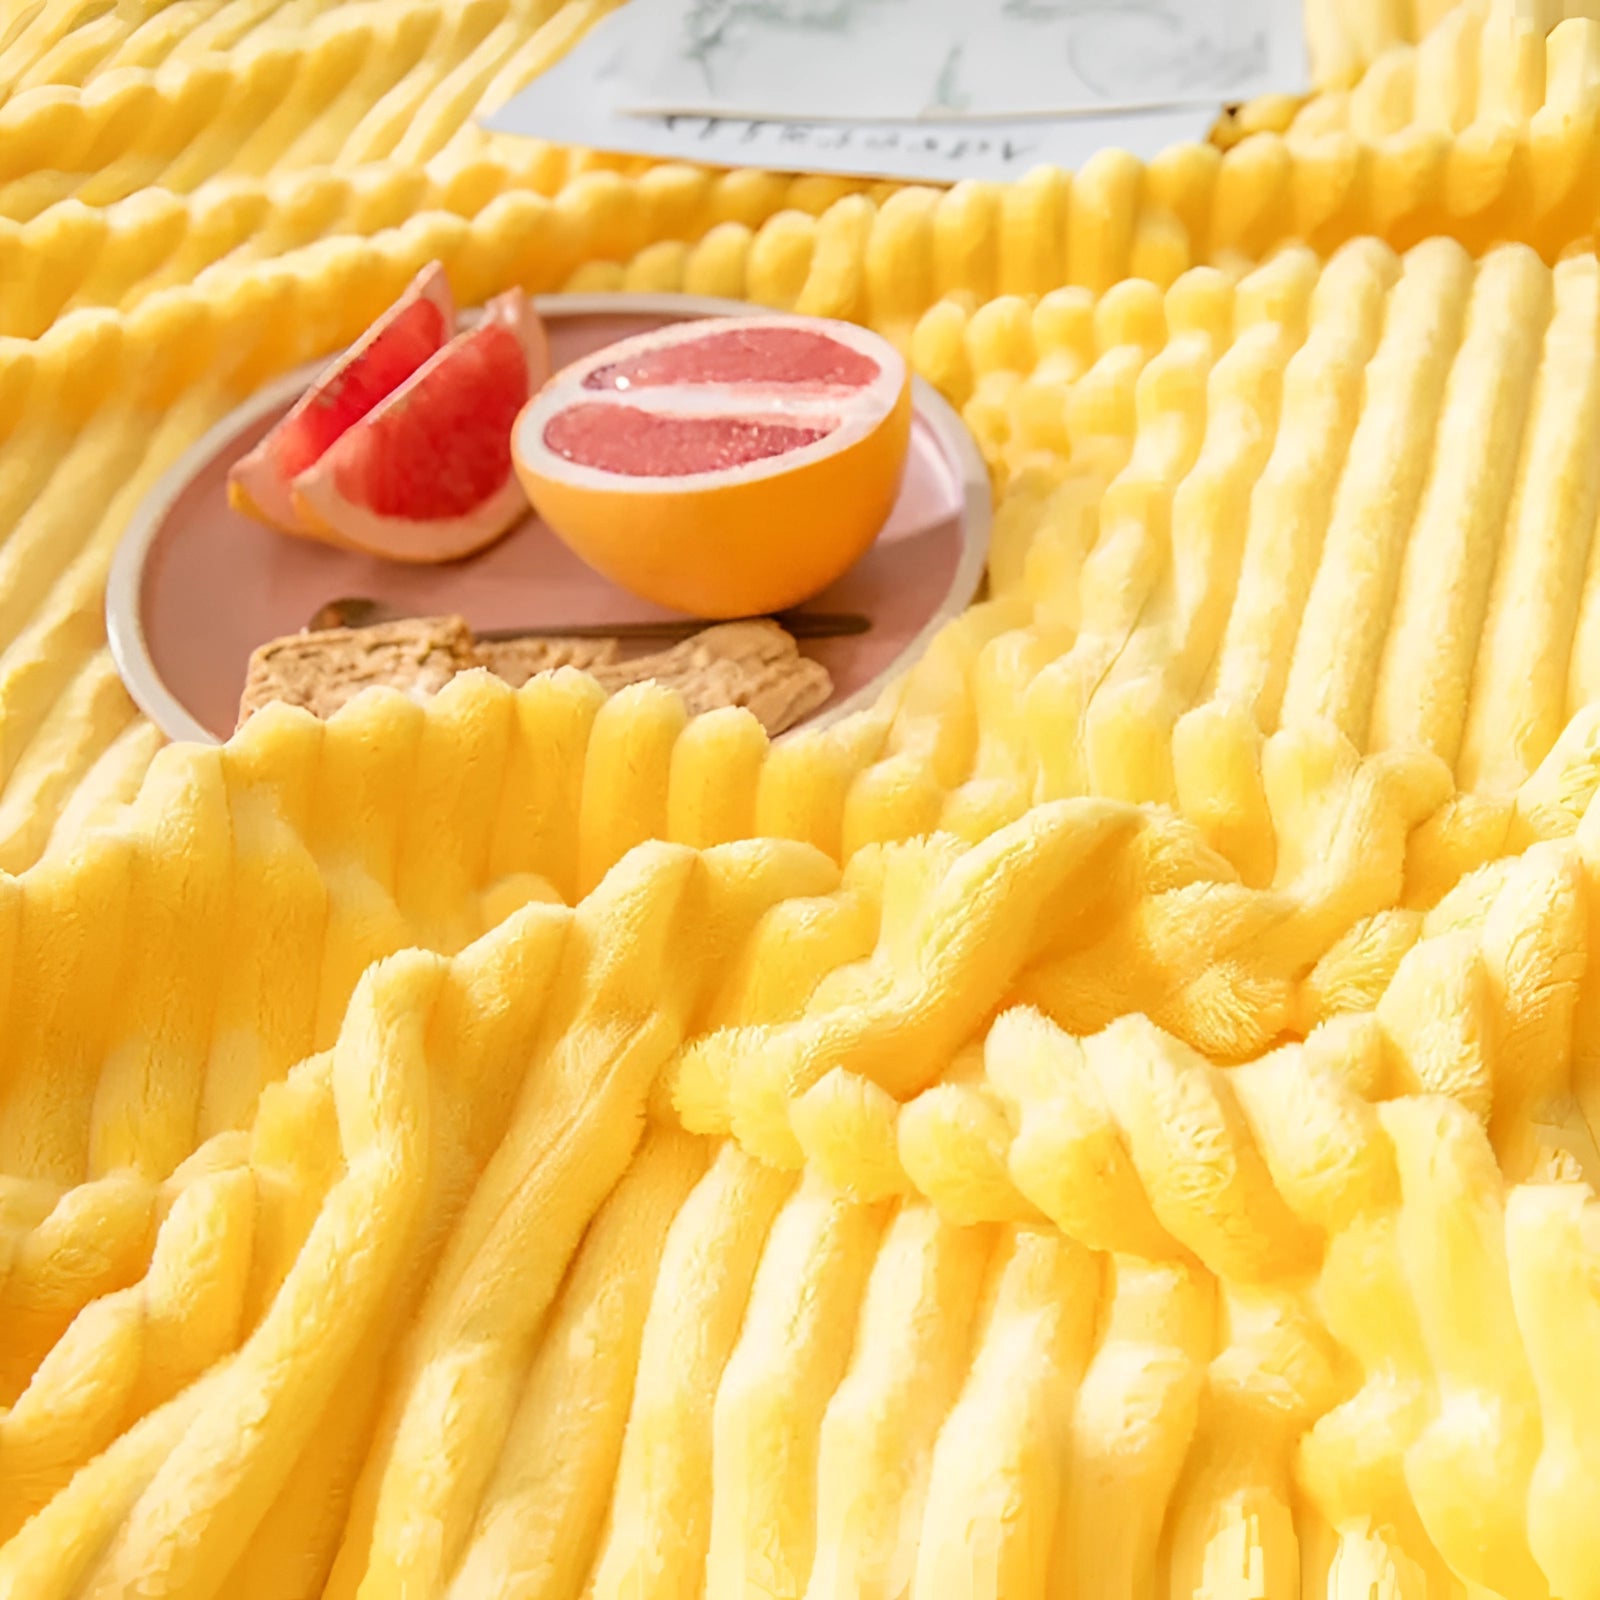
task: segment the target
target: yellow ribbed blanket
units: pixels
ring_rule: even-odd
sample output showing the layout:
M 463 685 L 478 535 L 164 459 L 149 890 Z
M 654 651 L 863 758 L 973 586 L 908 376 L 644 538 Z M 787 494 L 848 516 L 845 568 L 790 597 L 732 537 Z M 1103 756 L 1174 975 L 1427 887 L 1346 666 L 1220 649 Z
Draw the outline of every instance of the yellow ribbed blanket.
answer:
M 1600 936 L 1600 8 L 1584 0 L 1310 0 L 1317 95 L 1239 109 L 1207 145 L 950 191 L 649 164 L 491 138 L 470 124 L 579 37 L 605 0 L 0 0 L 0 1596 L 594 1600 L 1600 1600 L 1600 978 L 1586 963 Z M 654 684 L 613 696 L 567 670 L 515 690 L 472 673 L 425 706 L 375 692 L 326 723 L 274 707 L 220 749 L 167 747 L 130 705 L 104 648 L 103 578 L 131 508 L 193 438 L 273 373 L 339 347 L 434 257 L 467 303 L 506 287 L 691 289 L 870 322 L 961 408 L 991 463 L 998 506 L 989 592 L 869 714 L 774 745 L 744 711 L 695 717 Z

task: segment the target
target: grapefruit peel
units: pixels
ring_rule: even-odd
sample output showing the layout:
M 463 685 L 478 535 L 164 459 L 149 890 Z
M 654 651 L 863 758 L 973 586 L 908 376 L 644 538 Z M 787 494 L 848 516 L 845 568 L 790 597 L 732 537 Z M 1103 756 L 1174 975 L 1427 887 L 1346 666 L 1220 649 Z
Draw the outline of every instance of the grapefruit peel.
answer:
M 473 327 L 457 334 L 455 310 L 443 268 L 435 262 L 424 269 L 389 310 L 315 382 L 275 427 L 229 471 L 228 494 L 233 509 L 285 534 L 406 563 L 437 563 L 467 555 L 495 541 L 526 513 L 527 502 L 513 470 L 509 440 L 515 416 L 550 372 L 544 326 L 520 289 L 493 300 Z
M 510 443 L 514 420 L 550 367 L 543 325 L 521 290 L 513 290 L 489 303 L 480 321 L 437 352 L 328 449 L 319 461 L 293 481 L 292 498 L 297 516 L 316 536 L 372 555 L 407 563 L 434 563 L 462 558 L 496 541 L 527 513 L 528 503 L 513 468 Z
M 228 479 L 228 499 L 235 510 L 284 533 L 303 538 L 322 537 L 298 515 L 293 503 L 292 481 L 319 461 L 329 447 L 450 341 L 455 327 L 455 308 L 444 269 L 436 262 L 424 267 L 397 301 L 350 348 L 341 355 L 257 445 L 231 467 Z
M 512 442 L 518 476 L 544 522 L 593 568 L 641 598 L 694 615 L 723 619 L 783 610 L 825 589 L 861 557 L 880 533 L 896 502 L 909 444 L 912 408 L 909 370 L 903 358 L 881 337 L 849 324 L 781 315 L 684 322 L 616 344 L 565 369 L 530 403 L 517 422 Z

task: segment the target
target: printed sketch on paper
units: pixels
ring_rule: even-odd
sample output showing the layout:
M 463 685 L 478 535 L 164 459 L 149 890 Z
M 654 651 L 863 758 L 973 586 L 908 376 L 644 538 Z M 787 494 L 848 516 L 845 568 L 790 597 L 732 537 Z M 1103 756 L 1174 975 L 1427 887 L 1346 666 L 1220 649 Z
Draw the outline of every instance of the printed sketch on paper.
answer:
M 934 120 L 942 116 L 959 116 L 970 109 L 972 97 L 962 86 L 962 71 L 966 45 L 957 42 L 949 50 L 930 99 L 922 114 L 927 119 Z
M 1293 0 L 658 0 L 651 13 L 664 19 L 652 58 L 629 109 L 777 119 L 916 120 L 942 121 L 1118 111 L 1209 102 L 1219 105 L 1271 90 L 1293 93 L 1304 48 Z
M 1087 90 L 1107 103 L 1135 99 L 1158 84 L 1163 93 L 1218 91 L 1267 69 L 1271 44 L 1254 5 L 1219 5 L 1200 10 L 1175 0 L 1003 0 L 1002 15 L 1011 23 L 1039 26 L 1041 32 L 1065 33 L 1061 43 L 1069 68 Z
M 697 65 L 682 55 L 682 21 L 688 0 L 632 0 L 603 17 L 584 40 L 488 119 L 488 127 L 528 137 L 667 159 L 777 170 L 796 168 L 860 177 L 951 183 L 965 179 L 1006 180 L 1044 163 L 1076 171 L 1109 142 L 1146 160 L 1173 144 L 1202 141 L 1216 113 L 1206 105 L 1120 115 L 981 122 L 960 107 L 985 93 L 965 47 L 955 49 L 951 30 L 937 25 L 942 0 L 910 0 L 920 25 L 922 53 L 911 62 L 895 20 L 907 14 L 894 6 L 865 4 L 856 14 L 882 18 L 877 31 L 901 36 L 896 61 L 904 82 L 952 109 L 940 115 L 916 116 L 923 97 L 903 120 L 887 119 L 883 107 L 894 91 L 871 55 L 870 30 L 852 23 L 850 64 L 859 68 L 859 88 L 875 115 L 865 120 L 797 115 L 754 117 L 695 109 L 708 96 Z M 670 64 L 689 87 L 666 96 L 659 109 L 636 109 L 629 102 L 642 75 Z M 768 37 L 782 40 L 783 82 L 795 82 L 797 55 L 828 57 L 831 35 L 793 31 Z M 738 73 L 721 73 L 720 91 L 728 100 L 748 98 L 748 86 L 732 81 L 751 67 L 742 57 Z M 949 0 L 955 8 L 1000 4 L 1000 0 Z
M 968 83 L 977 52 L 992 62 L 998 54 L 1033 69 L 1052 56 L 1091 99 L 1110 105 L 1145 103 L 1173 95 L 1219 93 L 1268 69 L 1272 46 L 1261 6 L 1275 0 L 1199 5 L 1190 0 L 970 0 L 953 8 L 924 0 L 686 0 L 680 37 L 683 60 L 697 67 L 707 92 L 717 94 L 728 80 L 737 78 L 751 51 L 814 47 L 845 51 L 858 34 L 897 10 L 921 30 L 942 27 L 950 43 L 941 53 L 936 77 L 921 93 L 923 117 L 966 114 L 991 85 Z
M 691 0 L 684 17 L 685 56 L 697 64 L 704 76 L 707 89 L 715 92 L 718 87 L 716 75 L 725 56 L 736 55 L 744 34 L 793 32 L 808 35 L 832 36 L 842 43 L 847 40 L 862 13 L 884 4 L 903 4 L 905 0 Z

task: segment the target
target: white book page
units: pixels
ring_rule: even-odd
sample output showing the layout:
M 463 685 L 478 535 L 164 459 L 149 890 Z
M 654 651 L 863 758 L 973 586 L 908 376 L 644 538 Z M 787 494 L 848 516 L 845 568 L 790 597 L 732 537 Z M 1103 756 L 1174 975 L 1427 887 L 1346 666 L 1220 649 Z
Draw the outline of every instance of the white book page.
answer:
M 663 0 L 633 0 L 598 23 L 569 53 L 483 122 L 490 130 L 602 150 L 728 166 L 944 183 L 966 179 L 1009 180 L 1045 164 L 1077 170 L 1097 151 L 1114 146 L 1147 160 L 1173 144 L 1205 139 L 1217 108 L 1193 107 L 1093 118 L 905 123 L 746 119 L 671 114 L 634 116 L 621 109 L 638 60 L 650 60 L 652 11 L 660 13 Z
M 631 111 L 691 112 L 728 117 L 822 120 L 1031 118 L 1204 104 L 1214 108 L 1269 93 L 1300 93 L 1309 87 L 1307 44 L 1299 0 L 669 0 L 649 13 L 650 46 L 622 104 Z

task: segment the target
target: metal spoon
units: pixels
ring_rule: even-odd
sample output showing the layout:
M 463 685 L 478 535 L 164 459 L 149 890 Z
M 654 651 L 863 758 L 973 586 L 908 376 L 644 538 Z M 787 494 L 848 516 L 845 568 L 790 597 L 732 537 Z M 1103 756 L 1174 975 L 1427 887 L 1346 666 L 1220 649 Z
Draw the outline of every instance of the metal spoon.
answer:
M 544 625 L 474 631 L 477 638 L 492 642 L 540 638 L 612 639 L 652 642 L 681 642 L 717 624 L 704 618 L 645 622 Z M 307 623 L 307 631 L 362 628 L 385 622 L 408 620 L 406 613 L 372 597 L 345 597 L 323 604 Z M 767 617 L 741 620 L 774 620 L 796 639 L 822 639 L 860 635 L 871 630 L 871 620 L 863 614 L 786 612 Z

